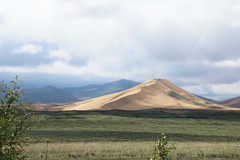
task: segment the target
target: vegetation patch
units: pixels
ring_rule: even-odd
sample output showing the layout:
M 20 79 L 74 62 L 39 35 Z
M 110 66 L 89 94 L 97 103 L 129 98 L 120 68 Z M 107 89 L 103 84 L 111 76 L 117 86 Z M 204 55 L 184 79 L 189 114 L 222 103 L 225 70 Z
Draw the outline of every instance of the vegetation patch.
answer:
M 177 93 L 173 91 L 169 91 L 168 95 L 177 99 L 184 99 L 188 101 L 192 101 L 191 100 L 184 96 Z
M 211 109 L 223 109 L 221 107 L 217 106 L 210 106 Z
M 193 103 L 193 104 L 201 106 L 205 106 L 206 105 L 198 102 L 196 102 L 188 98 L 173 91 L 171 91 L 167 94 L 170 96 L 177 99 L 183 99 Z
M 201 106 L 206 106 L 206 105 L 198 102 L 192 101 L 193 104 Z M 221 108 L 220 106 L 219 108 Z M 216 107 L 215 109 L 217 109 Z

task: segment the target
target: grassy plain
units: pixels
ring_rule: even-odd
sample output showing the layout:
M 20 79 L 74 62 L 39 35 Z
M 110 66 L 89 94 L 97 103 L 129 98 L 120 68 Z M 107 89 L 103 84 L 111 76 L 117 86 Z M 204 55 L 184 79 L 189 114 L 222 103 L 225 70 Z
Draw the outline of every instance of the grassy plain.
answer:
M 94 142 L 64 142 L 48 143 L 48 151 L 47 158 L 53 160 L 65 160 L 69 159 L 71 160 L 75 159 L 86 160 L 90 159 L 107 160 L 142 160 L 146 160 L 150 156 L 152 152 L 151 148 L 152 142 L 148 141 L 138 142 L 119 142 L 99 141 Z M 239 149 L 240 151 L 240 146 L 238 142 L 179 142 L 175 142 L 176 150 L 173 151 L 172 156 L 172 160 L 193 159 L 224 159 L 239 160 L 240 156 Z M 41 159 L 46 159 L 46 143 L 34 143 L 29 146 L 26 150 L 26 159 L 32 160 Z
M 176 144 L 177 149 L 173 154 L 176 159 L 201 158 L 201 157 L 218 159 L 219 158 L 240 159 L 240 112 L 233 112 L 223 111 L 219 112 L 213 111 L 197 111 L 177 110 L 175 114 L 165 110 L 148 110 L 146 111 L 80 111 L 58 112 L 36 112 L 36 121 L 33 127 L 29 132 L 30 140 L 30 147 L 27 148 L 26 155 L 29 159 L 45 159 L 46 147 L 46 141 L 49 141 L 48 154 L 49 159 L 146 159 L 151 153 L 152 138 L 157 136 L 165 129 L 169 132 L 169 136 Z

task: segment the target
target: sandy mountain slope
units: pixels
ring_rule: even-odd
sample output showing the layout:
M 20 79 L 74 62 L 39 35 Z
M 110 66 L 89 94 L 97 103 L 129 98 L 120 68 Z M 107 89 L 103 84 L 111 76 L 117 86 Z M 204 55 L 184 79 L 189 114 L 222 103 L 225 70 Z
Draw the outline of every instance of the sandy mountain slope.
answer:
M 218 104 L 225 106 L 236 108 L 240 108 L 240 97 L 237 97 L 230 99 L 218 102 Z
M 164 79 L 153 79 L 134 87 L 124 91 L 100 97 L 85 101 L 72 103 L 66 105 L 61 108 L 61 110 L 111 110 L 115 109 L 124 110 L 138 110 L 156 108 L 181 109 L 226 109 L 228 108 L 204 100 L 186 91 L 174 84 Z

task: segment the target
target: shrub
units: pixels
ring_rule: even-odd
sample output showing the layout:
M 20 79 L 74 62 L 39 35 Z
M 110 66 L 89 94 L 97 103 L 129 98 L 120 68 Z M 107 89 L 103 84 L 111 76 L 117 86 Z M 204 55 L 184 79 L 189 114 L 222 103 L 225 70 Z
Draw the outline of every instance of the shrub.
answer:
M 30 112 L 31 108 L 31 103 L 25 103 L 21 98 L 21 94 L 22 96 L 23 92 L 17 84 L 18 84 L 19 80 L 18 81 L 18 76 L 16 76 L 14 81 L 10 81 L 8 86 L 3 82 L 5 81 L 0 82 L 0 99 L 1 97 L 0 104 L 0 159 L 2 160 L 6 160 L 25 159 L 22 155 L 23 149 L 23 147 L 27 139 L 25 135 L 26 131 L 29 127 L 32 121 L 32 116 Z
M 148 158 L 151 160 L 170 160 L 171 158 L 171 154 L 170 154 L 173 149 L 177 149 L 173 146 L 173 143 L 170 147 L 169 144 L 168 146 L 169 140 L 167 136 L 167 134 L 168 133 L 164 132 L 162 134 L 161 132 L 161 137 L 154 140 L 153 143 L 154 143 L 153 148 L 153 155 Z

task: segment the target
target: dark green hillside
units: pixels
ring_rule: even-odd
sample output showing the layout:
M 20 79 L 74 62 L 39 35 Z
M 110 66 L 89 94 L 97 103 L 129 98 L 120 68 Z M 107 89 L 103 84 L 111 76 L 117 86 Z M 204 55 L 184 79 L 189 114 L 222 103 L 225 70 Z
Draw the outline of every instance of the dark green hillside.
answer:
M 82 100 L 85 100 L 101 96 L 118 92 L 123 91 L 127 89 L 131 88 L 141 83 L 133 81 L 123 79 L 121 80 L 120 80 L 108 83 L 101 85 L 90 85 L 82 87 L 72 87 L 64 88 L 63 91 L 76 97 L 77 97 Z
M 50 86 L 45 86 L 47 87 L 37 88 L 24 88 L 25 91 L 24 92 L 23 97 L 27 99 L 29 102 L 36 103 L 65 103 L 81 101 L 79 99 L 71 95 L 66 93 L 60 89 Z

